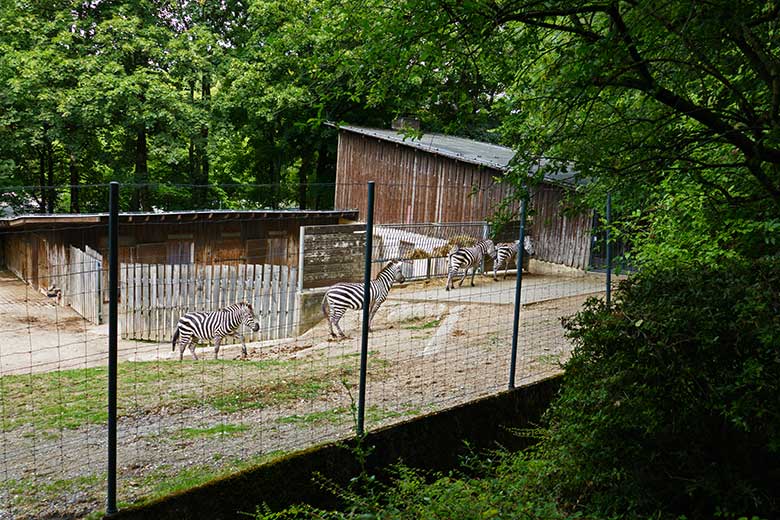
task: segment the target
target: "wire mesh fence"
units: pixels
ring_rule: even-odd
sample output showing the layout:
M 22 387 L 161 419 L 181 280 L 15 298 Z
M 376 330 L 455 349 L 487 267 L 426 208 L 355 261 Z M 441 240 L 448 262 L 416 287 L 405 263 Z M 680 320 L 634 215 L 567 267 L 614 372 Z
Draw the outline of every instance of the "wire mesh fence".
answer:
M 124 212 L 119 215 L 118 265 L 117 496 L 120 506 L 189 487 L 305 447 L 353 436 L 358 422 L 362 313 L 351 304 L 333 315 L 342 302 L 362 297 L 366 240 L 365 215 L 351 209 L 245 208 L 203 210 Z M 0 272 L 0 410 L 3 431 L 0 441 L 0 518 L 34 518 L 61 515 L 81 516 L 106 506 L 109 264 L 107 214 L 92 214 L 35 216 L 14 214 L 0 220 L 3 268 Z M 364 421 L 369 430 L 504 390 L 509 378 L 517 268 L 513 262 L 494 279 L 490 254 L 475 263 L 474 284 L 458 270 L 451 291 L 446 288 L 453 250 L 470 248 L 481 241 L 513 242 L 518 227 L 508 226 L 500 237 L 483 222 L 408 223 L 378 222 L 373 230 L 371 279 L 381 279 L 380 272 L 397 265 L 383 302 L 376 311 L 368 338 Z M 605 278 L 533 257 L 523 273 L 516 382 L 523 385 L 558 372 L 571 347 L 564 336 L 559 318 L 575 313 L 587 297 L 604 294 Z M 242 302 L 248 304 L 221 329 L 203 318 Z M 388 212 L 395 199 L 382 196 L 384 185 L 377 185 L 377 211 Z M 129 204 L 137 187 L 122 186 L 119 199 Z M 186 342 L 196 321 L 200 341 Z M 350 290 L 328 300 L 336 285 Z M 237 330 L 235 335 L 221 339 L 224 328 Z M 89 189 L 108 194 L 104 186 Z

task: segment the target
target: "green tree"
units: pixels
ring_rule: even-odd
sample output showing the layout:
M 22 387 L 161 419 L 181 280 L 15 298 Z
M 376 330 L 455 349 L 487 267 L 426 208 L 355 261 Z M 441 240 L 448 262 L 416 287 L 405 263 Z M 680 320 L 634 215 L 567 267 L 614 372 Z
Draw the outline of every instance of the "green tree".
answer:
M 387 7 L 376 6 L 377 18 L 372 55 L 390 65 L 397 61 L 409 83 L 465 61 L 464 48 L 481 52 L 473 68 L 495 78 L 500 90 L 490 104 L 493 114 L 501 114 L 501 140 L 519 150 L 513 182 L 522 183 L 528 171 L 543 157 L 549 160 L 547 168 L 558 169 L 572 166 L 595 183 L 590 186 L 591 203 L 601 205 L 604 192 L 611 191 L 631 218 L 627 224 L 646 259 L 683 259 L 702 254 L 714 262 L 731 255 L 760 256 L 777 250 L 780 212 L 780 59 L 776 47 L 780 8 L 776 2 L 653 2 L 649 1 L 571 2 L 410 0 Z M 381 97 L 396 84 L 365 87 Z

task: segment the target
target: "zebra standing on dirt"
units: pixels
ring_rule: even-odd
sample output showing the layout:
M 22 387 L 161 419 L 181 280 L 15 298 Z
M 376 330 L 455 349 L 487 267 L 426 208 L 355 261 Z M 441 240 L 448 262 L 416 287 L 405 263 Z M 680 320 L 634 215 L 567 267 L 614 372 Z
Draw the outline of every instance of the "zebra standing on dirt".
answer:
M 505 270 L 504 279 L 506 279 L 510 261 L 517 255 L 518 249 L 519 241 L 515 241 L 513 242 L 496 244 L 496 258 L 494 264 L 493 279 L 497 282 L 497 273 L 503 265 Z M 529 256 L 533 256 L 535 253 L 535 245 L 530 236 L 524 236 L 524 250 Z
M 487 255 L 495 259 L 496 252 L 496 248 L 493 242 L 489 238 L 478 242 L 472 247 L 463 248 L 457 245 L 452 248 L 448 255 L 448 274 L 446 290 L 454 289 L 453 276 L 457 274 L 459 270 L 463 269 L 464 273 L 458 285 L 460 287 L 468 274 L 468 270 L 472 268 L 471 286 L 474 286 L 474 279 L 477 268 L 481 265 L 483 257 Z
M 180 352 L 180 360 L 182 360 L 185 348 L 189 347 L 194 359 L 198 360 L 195 350 L 196 342 L 200 341 L 214 339 L 215 350 L 214 355 L 217 360 L 220 344 L 223 338 L 235 334 L 239 326 L 243 324 L 256 333 L 260 327 L 255 320 L 254 313 L 251 305 L 245 302 L 228 305 L 223 310 L 214 312 L 191 312 L 180 317 L 171 343 L 175 352 L 177 341 L 179 342 Z M 246 358 L 247 352 L 243 334 L 240 334 L 242 349 L 242 358 Z
M 322 302 L 322 311 L 328 322 L 331 336 L 335 338 L 334 326 L 342 339 L 347 337 L 339 326 L 339 322 L 348 309 L 359 310 L 363 308 L 364 300 L 364 285 L 360 283 L 338 283 L 327 290 Z M 403 283 L 405 279 L 401 271 L 402 261 L 392 261 L 383 267 L 374 280 L 370 282 L 370 310 L 368 327 L 370 332 L 373 318 L 379 308 L 386 299 L 394 282 Z

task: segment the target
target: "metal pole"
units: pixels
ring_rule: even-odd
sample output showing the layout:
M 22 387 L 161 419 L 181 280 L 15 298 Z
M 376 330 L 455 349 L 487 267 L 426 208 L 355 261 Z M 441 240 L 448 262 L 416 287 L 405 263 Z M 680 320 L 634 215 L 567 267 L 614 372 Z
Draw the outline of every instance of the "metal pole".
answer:
M 606 274 L 606 304 L 609 309 L 611 302 L 611 285 L 612 263 L 612 253 L 610 235 L 610 231 L 612 223 L 611 216 L 611 193 L 607 193 L 606 210 L 606 231 L 605 236 L 606 258 L 607 267 Z
M 524 251 L 525 226 L 527 207 L 527 200 L 523 199 L 521 203 L 521 214 L 518 249 L 517 256 L 517 269 L 514 312 L 513 319 L 512 348 L 511 353 L 509 381 L 509 389 L 515 388 L 515 377 L 517 357 L 517 352 L 519 329 L 519 321 L 521 305 L 522 271 Z
M 364 279 L 362 327 L 361 336 L 361 347 L 358 404 L 357 429 L 358 435 L 363 435 L 364 429 L 366 386 L 368 347 L 368 340 L 370 309 L 370 302 L 371 266 L 372 262 L 374 197 L 375 185 L 373 181 L 368 181 L 368 193 L 366 223 L 366 245 Z
M 108 358 L 108 465 L 107 488 L 107 515 L 117 513 L 116 499 L 117 447 L 117 322 L 118 280 L 118 223 L 119 201 L 119 182 L 111 182 L 110 186 L 109 209 L 109 234 L 108 238 L 109 258 L 109 291 Z

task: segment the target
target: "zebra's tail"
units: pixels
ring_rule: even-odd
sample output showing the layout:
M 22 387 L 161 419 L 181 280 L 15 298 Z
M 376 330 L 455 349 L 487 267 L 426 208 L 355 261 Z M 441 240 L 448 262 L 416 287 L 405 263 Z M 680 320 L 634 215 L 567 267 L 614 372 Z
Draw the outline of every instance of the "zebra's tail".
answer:
M 179 329 L 178 324 L 173 335 L 172 344 L 172 351 L 175 351 L 177 342 L 179 337 Z

